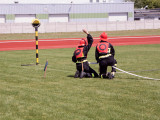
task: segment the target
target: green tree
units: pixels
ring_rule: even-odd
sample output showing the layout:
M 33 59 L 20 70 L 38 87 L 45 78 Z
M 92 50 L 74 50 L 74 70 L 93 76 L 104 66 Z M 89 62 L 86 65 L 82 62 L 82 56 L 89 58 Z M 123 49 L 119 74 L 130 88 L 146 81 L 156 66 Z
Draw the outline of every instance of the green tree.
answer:
M 144 5 L 144 0 L 134 0 L 135 3 L 135 7 L 138 8 L 142 8 Z
M 145 8 L 143 7 L 148 6 L 148 9 L 159 8 L 160 8 L 160 0 L 124 0 L 127 1 L 131 1 L 135 3 L 135 8 L 143 8 L 141 7 Z
M 154 7 L 156 8 L 160 8 L 160 0 L 155 0 Z

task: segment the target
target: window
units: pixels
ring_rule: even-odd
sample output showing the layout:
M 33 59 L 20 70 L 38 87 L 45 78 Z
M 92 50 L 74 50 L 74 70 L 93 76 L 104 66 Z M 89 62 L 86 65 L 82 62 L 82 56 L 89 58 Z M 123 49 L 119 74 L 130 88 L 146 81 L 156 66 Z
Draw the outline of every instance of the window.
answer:
M 15 5 L 16 4 L 20 3 L 18 1 L 14 1 Z
M 90 0 L 90 3 L 93 3 L 93 0 Z
M 97 3 L 99 3 L 99 0 L 96 0 Z
M 140 20 L 140 18 L 134 18 L 134 20 Z

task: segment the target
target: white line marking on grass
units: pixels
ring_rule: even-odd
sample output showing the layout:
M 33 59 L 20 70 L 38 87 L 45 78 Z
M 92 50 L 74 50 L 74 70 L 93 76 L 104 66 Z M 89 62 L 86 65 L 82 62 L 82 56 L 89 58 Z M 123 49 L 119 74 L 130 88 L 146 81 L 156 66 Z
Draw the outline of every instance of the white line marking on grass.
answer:
M 59 71 L 62 72 L 71 73 L 72 72 L 73 74 L 74 71 L 67 70 L 63 70 L 57 69 L 49 68 L 49 70 Z

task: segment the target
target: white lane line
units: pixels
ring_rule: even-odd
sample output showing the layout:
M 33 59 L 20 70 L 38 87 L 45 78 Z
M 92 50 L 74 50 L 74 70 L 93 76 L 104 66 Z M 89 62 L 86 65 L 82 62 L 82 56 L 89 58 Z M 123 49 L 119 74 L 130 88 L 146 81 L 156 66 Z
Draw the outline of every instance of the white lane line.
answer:
M 128 45 L 132 44 L 130 45 L 134 44 L 139 45 L 137 44 L 142 44 L 146 43 L 151 44 L 156 44 L 154 43 L 158 41 L 153 41 L 147 42 L 149 41 L 145 41 L 143 42 L 123 42 L 115 43 L 113 44 L 120 45 Z
M 24 40 L 26 41 L 8 41 L 0 42 L 1 43 L 21 43 L 26 42 L 24 43 L 29 42 L 34 42 L 34 40 L 32 41 L 28 41 Z
M 59 39 L 52 39 L 54 40 L 50 39 L 52 40 L 48 39 L 49 40 L 45 39 L 42 39 L 38 40 L 44 42 L 45 41 L 49 42 L 56 41 L 73 41 L 82 39 L 80 38 L 70 38 L 64 39 L 66 38 L 62 39 L 63 38 Z M 111 38 L 113 37 L 107 39 L 125 39 L 129 38 L 127 39 L 132 38 L 139 38 L 139 39 L 143 38 L 141 39 L 146 38 L 160 38 L 160 36 L 143 36 L 135 37 L 131 37 L 125 36 L 127 37 L 115 37 Z M 36 40 L 16 40 L 6 41 L 4 40 L 3 42 L 1 41 L 0 43 L 17 43 L 28 42 L 33 42 Z M 100 39 L 96 37 L 97 38 L 92 38 L 95 39 Z
M 119 37 L 107 38 L 110 39 L 116 39 L 129 38 L 160 38 L 160 36 L 139 36 L 133 37 L 135 36 L 131 37 L 125 36 L 127 37 Z

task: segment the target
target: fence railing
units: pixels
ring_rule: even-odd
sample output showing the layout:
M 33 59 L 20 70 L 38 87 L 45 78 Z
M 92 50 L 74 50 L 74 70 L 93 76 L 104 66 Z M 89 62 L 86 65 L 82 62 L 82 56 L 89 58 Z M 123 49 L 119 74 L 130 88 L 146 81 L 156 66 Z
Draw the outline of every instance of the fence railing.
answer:
M 39 28 L 39 33 L 44 33 L 61 32 L 78 32 L 85 28 L 90 31 L 113 31 L 128 30 L 132 30 L 149 29 L 160 29 L 160 20 L 146 20 L 142 21 L 133 21 L 119 22 L 121 21 L 113 22 L 91 22 L 81 23 L 77 22 L 61 23 L 41 23 L 41 25 Z M 0 23 L 0 33 L 34 33 L 34 28 L 33 28 L 31 23 Z

